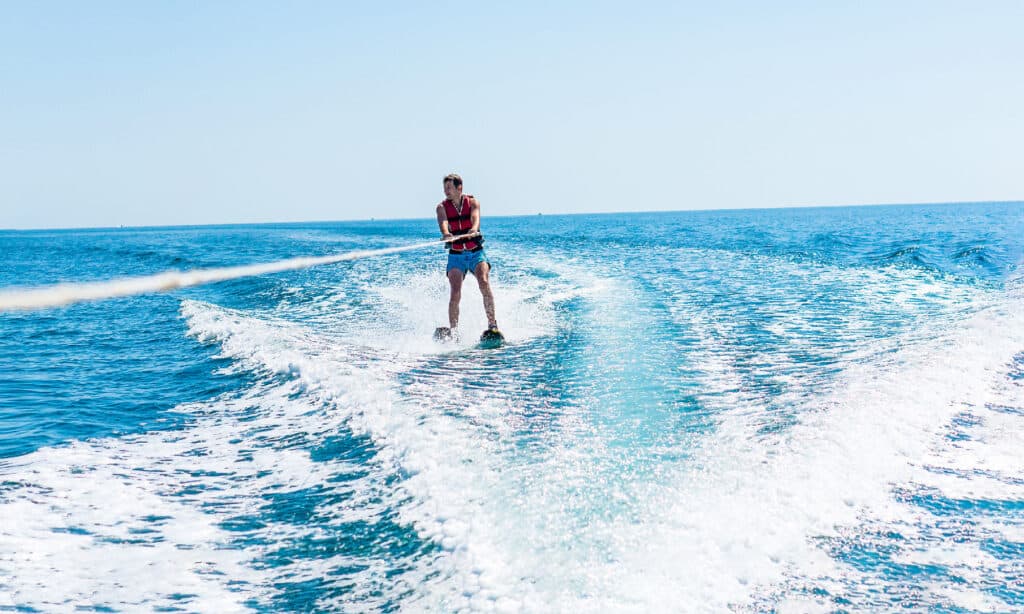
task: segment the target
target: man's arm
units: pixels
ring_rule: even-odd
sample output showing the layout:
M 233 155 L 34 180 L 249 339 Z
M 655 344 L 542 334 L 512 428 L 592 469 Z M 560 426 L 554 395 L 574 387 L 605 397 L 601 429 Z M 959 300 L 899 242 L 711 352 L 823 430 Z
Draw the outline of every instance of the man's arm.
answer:
M 471 220 L 472 226 L 468 233 L 478 233 L 480 226 L 480 204 L 477 198 L 473 198 L 470 203 L 471 209 Z
M 452 236 L 450 232 L 446 214 L 443 205 L 439 205 L 436 209 L 437 219 L 442 238 L 448 238 Z

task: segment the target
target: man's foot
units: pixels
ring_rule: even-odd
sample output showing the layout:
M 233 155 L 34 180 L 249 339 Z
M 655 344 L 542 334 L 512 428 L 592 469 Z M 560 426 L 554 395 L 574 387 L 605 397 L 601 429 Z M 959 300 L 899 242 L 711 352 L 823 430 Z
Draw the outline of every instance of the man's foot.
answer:
M 481 343 L 480 347 L 485 348 L 493 348 L 500 347 L 504 342 L 504 336 L 500 331 L 496 325 L 491 325 L 488 329 L 483 332 L 480 338 Z
M 444 342 L 450 341 L 457 338 L 457 333 L 455 329 L 444 327 L 438 327 L 434 333 L 434 340 Z

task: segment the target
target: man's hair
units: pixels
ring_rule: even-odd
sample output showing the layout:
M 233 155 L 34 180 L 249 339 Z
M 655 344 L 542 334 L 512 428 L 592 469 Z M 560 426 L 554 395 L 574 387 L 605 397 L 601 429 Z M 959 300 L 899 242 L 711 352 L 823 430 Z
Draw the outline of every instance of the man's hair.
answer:
M 443 184 L 451 181 L 455 188 L 461 188 L 463 183 L 462 178 L 458 174 L 452 173 L 444 177 Z

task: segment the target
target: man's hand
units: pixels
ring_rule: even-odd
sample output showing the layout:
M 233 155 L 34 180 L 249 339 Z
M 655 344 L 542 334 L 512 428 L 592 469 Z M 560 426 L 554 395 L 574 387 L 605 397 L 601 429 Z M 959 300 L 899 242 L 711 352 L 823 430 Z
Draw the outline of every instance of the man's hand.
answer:
M 450 246 L 450 245 L 454 239 L 453 235 L 449 233 L 442 235 L 442 240 L 445 244 Z

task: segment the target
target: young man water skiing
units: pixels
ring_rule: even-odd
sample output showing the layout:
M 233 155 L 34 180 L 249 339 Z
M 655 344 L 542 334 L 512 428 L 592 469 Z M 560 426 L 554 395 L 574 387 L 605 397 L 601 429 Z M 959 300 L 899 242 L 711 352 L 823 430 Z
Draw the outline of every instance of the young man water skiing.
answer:
M 488 320 L 488 329 L 481 338 L 482 341 L 499 340 L 503 338 L 498 328 L 493 297 L 489 281 L 490 266 L 483 248 L 484 239 L 480 232 L 480 203 L 473 195 L 463 194 L 463 182 L 458 174 L 449 174 L 443 180 L 445 199 L 436 208 L 437 220 L 443 238 L 449 246 L 447 266 L 447 276 L 450 286 L 450 297 L 448 311 L 450 330 L 438 329 L 434 336 L 442 339 L 451 338 L 458 326 L 462 286 L 466 273 L 472 273 L 476 279 L 482 295 L 485 312 Z M 467 239 L 450 241 L 457 236 L 472 235 Z

